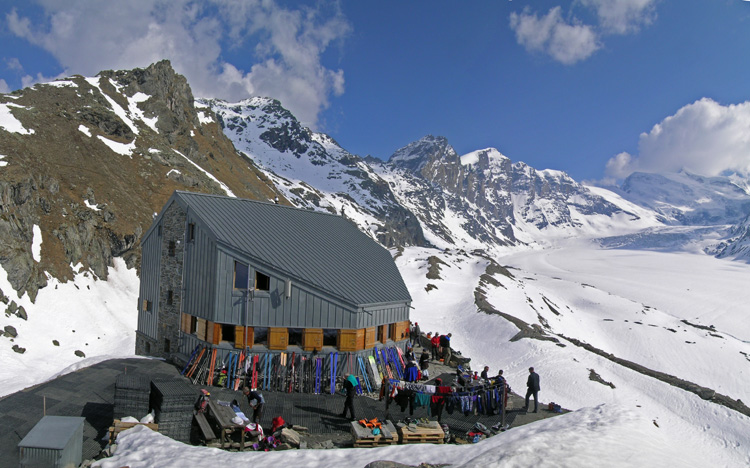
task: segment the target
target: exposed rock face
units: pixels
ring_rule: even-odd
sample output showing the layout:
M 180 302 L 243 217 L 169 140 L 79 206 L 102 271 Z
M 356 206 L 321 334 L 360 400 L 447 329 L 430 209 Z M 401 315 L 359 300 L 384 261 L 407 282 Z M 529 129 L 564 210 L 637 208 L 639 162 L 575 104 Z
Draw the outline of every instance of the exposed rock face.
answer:
M 230 191 L 240 197 L 268 200 L 279 195 L 272 184 L 248 159 L 237 153 L 232 144 L 219 129 L 210 110 L 197 108 L 185 78 L 175 73 L 167 60 L 145 68 L 128 71 L 104 71 L 95 78 L 73 77 L 61 82 L 37 85 L 0 97 L 0 106 L 5 106 L 24 129 L 18 132 L 0 126 L 0 155 L 6 165 L 0 173 L 0 262 L 18 296 L 27 293 L 33 301 L 39 289 L 47 284 L 47 273 L 65 282 L 81 269 L 72 267 L 79 264 L 104 280 L 115 257 L 122 257 L 129 266 L 138 266 L 140 259 L 139 241 L 152 219 L 174 190 L 190 190 L 221 194 Z M 42 247 L 38 259 L 34 259 L 31 246 L 35 242 Z M 41 239 L 34 239 L 34 226 L 40 227 Z
M 199 101 L 211 107 L 225 132 L 239 150 L 261 167 L 287 198 L 297 207 L 314 209 L 342 215 L 356 223 L 359 228 L 387 247 L 427 244 L 421 226 L 416 216 L 396 199 L 388 182 L 378 175 L 363 159 L 349 153 L 328 136 L 314 133 L 303 127 L 289 111 L 283 108 L 278 101 L 264 98 L 253 98 L 234 104 L 218 100 Z

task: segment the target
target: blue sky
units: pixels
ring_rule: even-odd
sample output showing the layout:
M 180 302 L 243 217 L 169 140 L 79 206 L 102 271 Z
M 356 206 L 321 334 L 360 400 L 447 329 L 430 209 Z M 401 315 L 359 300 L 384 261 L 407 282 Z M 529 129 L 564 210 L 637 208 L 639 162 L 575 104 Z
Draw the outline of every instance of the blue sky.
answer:
M 444 135 L 460 154 L 493 146 L 515 161 L 522 161 L 534 167 L 564 170 L 578 180 L 620 179 L 633 171 L 674 171 L 684 169 L 707 175 L 750 171 L 750 2 L 742 0 L 617 0 L 409 1 L 347 2 L 138 0 L 117 3 L 88 0 L 15 2 L 0 0 L 0 92 L 75 73 L 92 76 L 102 69 L 142 67 L 162 58 L 170 58 L 177 71 L 187 76 L 196 96 L 237 100 L 253 95 L 275 96 L 306 124 L 335 138 L 347 151 L 386 158 L 395 150 L 427 134 Z

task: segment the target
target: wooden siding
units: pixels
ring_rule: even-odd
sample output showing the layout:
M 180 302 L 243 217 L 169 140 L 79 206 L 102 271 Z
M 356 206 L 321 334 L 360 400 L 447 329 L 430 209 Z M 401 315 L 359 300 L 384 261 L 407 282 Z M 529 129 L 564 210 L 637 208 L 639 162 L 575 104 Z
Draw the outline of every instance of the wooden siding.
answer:
M 269 343 L 268 348 L 271 350 L 285 350 L 288 346 L 288 332 L 287 328 L 269 328 Z
M 323 344 L 323 329 L 303 329 L 303 348 L 305 351 L 322 350 Z
M 159 228 L 152 230 L 147 238 L 143 240 L 141 245 L 142 251 L 142 257 L 138 309 L 138 331 L 151 338 L 157 339 L 157 321 L 159 310 L 159 279 L 161 264 L 161 238 L 159 235 Z M 152 309 L 150 312 L 145 310 L 142 305 L 144 301 L 151 301 L 152 305 Z
M 355 330 L 340 330 L 339 341 L 339 350 L 343 352 L 348 352 L 359 351 L 365 349 L 365 329 L 357 329 Z
M 369 350 L 375 346 L 376 338 L 376 327 L 370 327 L 365 329 L 365 333 L 364 348 Z

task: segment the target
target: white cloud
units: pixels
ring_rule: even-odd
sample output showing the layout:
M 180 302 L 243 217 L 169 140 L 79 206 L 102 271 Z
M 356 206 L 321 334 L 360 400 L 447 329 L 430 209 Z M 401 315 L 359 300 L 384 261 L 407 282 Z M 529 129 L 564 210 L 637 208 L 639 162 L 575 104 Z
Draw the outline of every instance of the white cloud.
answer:
M 93 75 L 104 69 L 127 69 L 146 66 L 167 57 L 178 72 L 186 76 L 196 96 L 238 100 L 254 95 L 276 97 L 305 124 L 314 127 L 321 111 L 328 107 L 330 96 L 342 94 L 344 86 L 343 71 L 327 69 L 322 63 L 321 55 L 332 43 L 345 37 L 351 29 L 341 12 L 335 7 L 325 12 L 319 9 L 305 8 L 290 10 L 280 6 L 274 0 L 213 0 L 209 2 L 194 0 L 142 0 L 123 2 L 103 2 L 96 0 L 72 0 L 65 2 L 38 0 L 45 12 L 45 19 L 37 25 L 14 10 L 6 15 L 8 29 L 14 34 L 50 52 L 68 74 Z M 253 51 L 230 61 L 224 58 L 246 48 Z
M 56 76 L 46 77 L 39 73 L 35 76 L 29 75 L 24 75 L 21 79 L 22 83 L 22 87 L 27 87 L 32 86 L 37 83 L 42 83 L 49 82 L 53 81 L 57 79 L 66 77 L 67 75 L 66 73 L 62 73 Z
M 581 23 L 574 19 L 568 23 L 562 18 L 561 7 L 554 7 L 545 16 L 539 17 L 536 13 L 532 14 L 527 7 L 521 14 L 511 13 L 510 20 L 510 25 L 516 34 L 516 40 L 528 50 L 546 53 L 556 60 L 566 65 L 570 65 L 587 58 L 601 47 L 597 36 L 592 27 Z
M 16 71 L 23 71 L 23 68 L 18 58 L 14 57 L 7 60 L 6 61 L 6 65 L 8 69 Z
M 617 34 L 625 34 L 638 32 L 642 25 L 648 25 L 652 23 L 656 17 L 655 8 L 656 0 L 578 0 L 582 5 L 596 10 L 600 26 L 606 32 Z
M 674 172 L 682 170 L 706 176 L 713 176 L 729 171 L 750 175 L 750 101 L 734 105 L 724 106 L 708 98 L 704 98 L 682 108 L 653 127 L 650 132 L 641 134 L 639 140 L 639 156 L 633 156 L 627 153 L 621 153 L 609 160 L 606 167 L 607 176 L 623 178 L 635 171 L 654 172 Z
M 10 88 L 5 80 L 1 79 L 0 80 L 0 93 L 8 93 L 11 91 Z
M 583 23 L 575 17 L 564 18 L 560 6 L 554 7 L 545 15 L 540 17 L 527 6 L 520 14 L 515 12 L 510 14 L 510 27 L 516 33 L 516 41 L 529 51 L 542 52 L 547 54 L 557 61 L 567 65 L 571 65 L 586 59 L 603 46 L 601 37 L 610 34 L 629 34 L 638 32 L 642 26 L 651 24 L 656 17 L 655 5 L 658 0 L 576 0 L 573 4 L 595 10 L 598 22 L 592 25 Z

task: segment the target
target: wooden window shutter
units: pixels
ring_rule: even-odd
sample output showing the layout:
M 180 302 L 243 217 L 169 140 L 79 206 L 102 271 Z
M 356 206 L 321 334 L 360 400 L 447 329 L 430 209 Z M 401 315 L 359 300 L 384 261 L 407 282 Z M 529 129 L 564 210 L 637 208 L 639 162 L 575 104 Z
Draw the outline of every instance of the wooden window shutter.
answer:
M 234 344 L 235 348 L 241 349 L 245 347 L 245 327 L 243 326 L 235 326 L 235 342 Z
M 187 314 L 182 314 L 181 317 L 181 331 L 185 333 L 191 333 L 191 316 Z
M 208 341 L 217 346 L 220 343 L 222 335 L 221 334 L 221 325 L 207 320 L 206 335 L 207 335 L 205 341 Z

